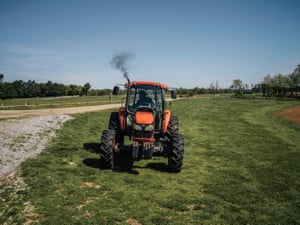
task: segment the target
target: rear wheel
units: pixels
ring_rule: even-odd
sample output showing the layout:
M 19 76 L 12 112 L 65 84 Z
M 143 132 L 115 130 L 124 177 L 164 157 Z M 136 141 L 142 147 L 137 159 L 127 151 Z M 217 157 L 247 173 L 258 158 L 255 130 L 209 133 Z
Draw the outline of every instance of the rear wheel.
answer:
M 115 130 L 104 130 L 102 134 L 102 137 L 100 145 L 100 159 L 102 168 L 106 169 L 107 168 L 113 168 L 114 166 L 114 156 L 115 138 Z
M 180 172 L 183 164 L 184 150 L 184 136 L 178 133 L 172 136 L 172 139 L 170 144 L 170 148 L 168 156 L 168 167 L 171 172 Z

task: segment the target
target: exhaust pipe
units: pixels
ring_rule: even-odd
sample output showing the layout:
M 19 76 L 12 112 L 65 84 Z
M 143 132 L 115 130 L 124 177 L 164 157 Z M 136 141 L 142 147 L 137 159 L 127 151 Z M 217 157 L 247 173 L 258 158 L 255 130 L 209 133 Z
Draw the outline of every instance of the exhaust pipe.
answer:
M 128 83 L 130 83 L 130 79 L 129 79 L 127 71 L 126 73 L 125 71 L 123 75 L 125 79 L 126 79 Z

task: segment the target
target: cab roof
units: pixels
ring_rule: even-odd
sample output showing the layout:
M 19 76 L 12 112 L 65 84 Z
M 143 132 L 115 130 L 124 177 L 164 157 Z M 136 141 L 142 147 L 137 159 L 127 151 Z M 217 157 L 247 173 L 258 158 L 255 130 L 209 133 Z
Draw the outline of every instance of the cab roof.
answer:
M 168 88 L 168 86 L 164 84 L 162 84 L 158 82 L 141 81 L 140 81 L 131 81 L 130 83 L 129 81 L 129 86 L 132 87 L 132 86 L 147 85 L 162 88 L 160 89 L 164 89 L 167 90 Z M 125 86 L 128 86 L 128 83 L 126 83 Z

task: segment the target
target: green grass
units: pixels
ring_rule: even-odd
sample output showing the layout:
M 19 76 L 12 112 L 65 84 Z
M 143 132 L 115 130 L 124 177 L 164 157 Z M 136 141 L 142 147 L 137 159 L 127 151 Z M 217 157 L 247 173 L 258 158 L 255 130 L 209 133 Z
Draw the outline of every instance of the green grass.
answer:
M 6 99 L 4 100 L 0 99 L 0 109 L 6 109 L 6 107 L 8 107 L 7 109 L 23 109 L 42 108 L 72 106 L 89 105 L 106 104 L 111 103 L 109 96 L 77 96 L 75 97 L 62 97 L 50 98 L 44 97 L 38 98 L 40 97 L 34 98 L 26 98 Z M 112 101 L 112 103 L 121 102 L 121 99 L 125 97 L 123 96 L 113 96 Z
M 134 221 L 143 224 L 299 224 L 300 191 L 300 127 L 280 118 L 273 113 L 300 103 L 296 101 L 282 101 L 227 99 L 203 99 L 197 98 L 174 101 L 170 109 L 179 117 L 180 131 L 185 137 L 185 157 L 182 171 L 176 174 L 165 172 L 167 158 L 155 158 L 149 161 L 134 162 L 133 172 L 115 172 L 99 169 L 99 154 L 97 150 L 102 130 L 107 128 L 110 111 L 77 115 L 73 121 L 68 121 L 50 146 L 36 158 L 28 160 L 22 164 L 22 175 L 27 185 L 26 190 L 21 190 L 17 197 L 11 198 L 12 190 L 0 191 L 0 197 L 6 201 L 0 201 L 0 208 L 5 208 L 0 218 L 0 224 L 8 221 L 19 224 L 32 220 L 40 224 L 127 224 L 127 221 Z M 33 206 L 29 214 L 24 202 Z M 2 203 L 10 206 L 1 207 Z

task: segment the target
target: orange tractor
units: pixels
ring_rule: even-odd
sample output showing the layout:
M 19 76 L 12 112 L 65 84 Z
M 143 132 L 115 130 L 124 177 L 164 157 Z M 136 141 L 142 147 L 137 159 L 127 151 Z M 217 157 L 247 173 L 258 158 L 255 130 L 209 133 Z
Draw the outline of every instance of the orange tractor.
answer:
M 147 82 L 143 81 L 131 82 L 126 74 L 127 82 L 124 86 L 127 90 L 127 93 L 125 105 L 121 106 L 118 112 L 112 112 L 110 118 L 108 130 L 103 130 L 100 147 L 100 158 L 102 167 L 115 169 L 118 164 L 117 160 L 120 159 L 121 152 L 125 150 L 129 153 L 128 155 L 127 165 L 131 170 L 134 160 L 147 159 L 151 159 L 153 155 L 164 156 L 168 158 L 168 170 L 172 172 L 179 172 L 182 168 L 184 152 L 184 138 L 178 131 L 178 118 L 172 114 L 170 110 L 166 109 L 165 97 L 164 93 L 168 89 L 167 85 L 154 82 Z M 132 144 L 124 146 L 124 136 L 128 136 Z M 116 85 L 113 90 L 113 95 L 117 95 L 120 88 Z M 171 98 L 176 98 L 175 90 L 171 92 Z

